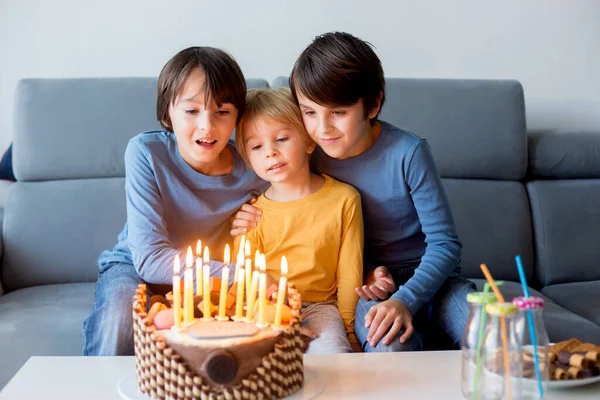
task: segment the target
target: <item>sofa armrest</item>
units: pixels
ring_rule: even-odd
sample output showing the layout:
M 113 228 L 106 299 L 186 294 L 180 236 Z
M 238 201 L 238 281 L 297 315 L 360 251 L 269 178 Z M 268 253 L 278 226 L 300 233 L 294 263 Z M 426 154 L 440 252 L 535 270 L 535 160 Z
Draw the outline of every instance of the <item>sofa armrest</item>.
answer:
M 4 290 L 2 284 L 2 270 L 3 248 L 3 223 L 4 209 L 0 207 L 0 296 L 4 295 Z

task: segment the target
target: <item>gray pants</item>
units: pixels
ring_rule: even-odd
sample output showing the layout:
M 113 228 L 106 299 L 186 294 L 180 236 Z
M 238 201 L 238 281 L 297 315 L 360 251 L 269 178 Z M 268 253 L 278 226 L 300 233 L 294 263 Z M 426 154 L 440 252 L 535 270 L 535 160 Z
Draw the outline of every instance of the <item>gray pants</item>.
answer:
M 330 301 L 312 303 L 302 302 L 302 313 L 304 317 L 302 321 L 302 326 L 309 329 L 319 336 L 311 341 L 306 352 L 308 354 L 348 353 L 352 351 L 346 332 L 345 326 L 342 318 L 338 310 L 335 299 Z

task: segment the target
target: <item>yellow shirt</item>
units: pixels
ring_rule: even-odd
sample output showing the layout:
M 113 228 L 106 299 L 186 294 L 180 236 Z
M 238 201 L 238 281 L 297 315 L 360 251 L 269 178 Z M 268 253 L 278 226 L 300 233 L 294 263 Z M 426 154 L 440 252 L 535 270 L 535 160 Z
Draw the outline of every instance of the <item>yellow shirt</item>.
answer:
M 337 304 L 348 334 L 354 333 L 354 313 L 358 298 L 354 288 L 362 286 L 363 260 L 363 221 L 360 195 L 353 187 L 335 180 L 324 174 L 325 184 L 316 192 L 301 199 L 285 202 L 276 202 L 268 199 L 262 194 L 254 205 L 262 210 L 262 217 L 256 228 L 246 235 L 251 244 L 253 253 L 257 249 L 266 255 L 268 273 L 275 279 L 279 280 L 281 257 L 285 255 L 288 261 L 288 279 L 295 284 L 305 302 L 316 302 L 337 299 Z

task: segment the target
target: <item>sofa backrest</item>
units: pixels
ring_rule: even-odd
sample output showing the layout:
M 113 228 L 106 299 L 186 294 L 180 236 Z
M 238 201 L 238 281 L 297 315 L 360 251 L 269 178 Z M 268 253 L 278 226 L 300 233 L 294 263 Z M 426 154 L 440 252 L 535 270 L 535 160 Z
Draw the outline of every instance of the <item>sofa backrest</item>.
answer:
M 465 276 L 472 278 L 483 278 L 479 265 L 486 262 L 495 278 L 519 281 L 514 255 L 521 254 L 528 279 L 533 277 L 533 238 L 530 214 L 526 190 L 520 180 L 524 178 L 527 168 L 527 146 L 524 103 L 522 86 L 517 81 L 485 80 L 414 79 L 387 78 L 386 83 L 386 100 L 379 118 L 397 126 L 411 131 L 429 141 L 448 195 L 459 235 L 463 245 L 462 265 Z M 288 77 L 278 77 L 272 83 L 272 87 L 288 87 Z
M 5 207 L 3 230 L 4 252 L 2 260 L 2 282 L 7 291 L 29 286 L 45 284 L 94 281 L 97 276 L 97 258 L 101 251 L 113 246 L 125 222 L 124 163 L 123 158 L 126 146 L 130 138 L 145 130 L 160 129 L 155 113 L 157 78 L 94 78 L 90 79 L 25 79 L 18 84 L 15 97 L 13 169 L 18 180 L 13 186 Z M 247 80 L 248 87 L 268 87 L 265 80 Z
M 600 134 L 596 133 L 575 132 L 566 134 L 532 134 L 529 138 L 529 165 L 527 190 L 530 198 L 535 235 L 536 255 L 536 276 L 543 286 L 559 283 L 600 280 Z

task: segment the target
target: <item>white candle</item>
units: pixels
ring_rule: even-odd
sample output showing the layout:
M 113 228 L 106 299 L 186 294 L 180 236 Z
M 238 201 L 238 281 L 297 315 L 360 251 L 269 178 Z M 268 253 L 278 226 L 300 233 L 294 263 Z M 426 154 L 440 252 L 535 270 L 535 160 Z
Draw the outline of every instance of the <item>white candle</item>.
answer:
M 202 264 L 201 256 L 202 252 L 202 247 L 201 240 L 198 240 L 196 248 L 196 296 L 202 296 L 203 290 L 203 285 Z
M 176 255 L 174 262 L 173 291 L 173 314 L 175 326 L 180 329 L 181 323 L 181 282 L 179 274 L 180 274 L 180 260 L 179 255 Z
M 186 268 L 184 272 L 184 322 L 189 323 L 193 322 L 193 318 L 194 313 L 193 306 L 194 302 L 193 297 L 193 260 L 192 251 L 190 246 L 187 251 L 186 258 Z
M 246 258 L 249 258 L 251 255 L 251 250 L 250 241 L 248 240 L 246 240 L 244 250 L 245 248 L 245 254 Z
M 260 266 L 259 287 L 259 297 L 258 301 L 259 301 L 258 305 L 259 311 L 259 326 L 266 326 L 265 314 L 266 304 L 267 299 L 266 298 L 266 271 L 265 273 L 266 265 L 262 262 Z
M 203 300 L 203 319 L 207 320 L 211 320 L 211 310 L 212 306 L 210 296 L 211 296 L 210 279 L 209 252 L 208 247 L 204 247 L 204 257 L 203 278 L 204 293 Z
M 281 260 L 281 273 L 278 290 L 274 326 L 280 328 L 281 324 L 282 311 L 287 284 L 287 280 L 288 266 L 287 260 L 284 255 Z
M 251 288 L 252 274 L 252 263 L 250 259 L 246 259 L 245 262 L 246 284 L 246 303 L 248 307 L 250 303 Z
M 218 318 L 224 320 L 228 320 L 228 317 L 225 316 L 226 310 L 227 296 L 228 288 L 229 274 L 230 252 L 228 243 L 225 248 L 224 261 L 224 265 L 222 269 L 221 285 L 220 292 L 219 303 Z
M 247 306 L 247 311 L 246 318 L 248 322 L 253 321 L 254 317 L 254 304 L 256 297 L 258 289 L 259 272 L 255 269 L 252 274 L 252 279 L 250 288 L 250 293 L 249 300 Z
M 244 290 L 245 288 L 245 271 L 243 267 L 241 267 L 238 272 L 237 294 L 236 301 L 236 307 L 235 316 L 237 321 L 240 321 L 243 317 Z

